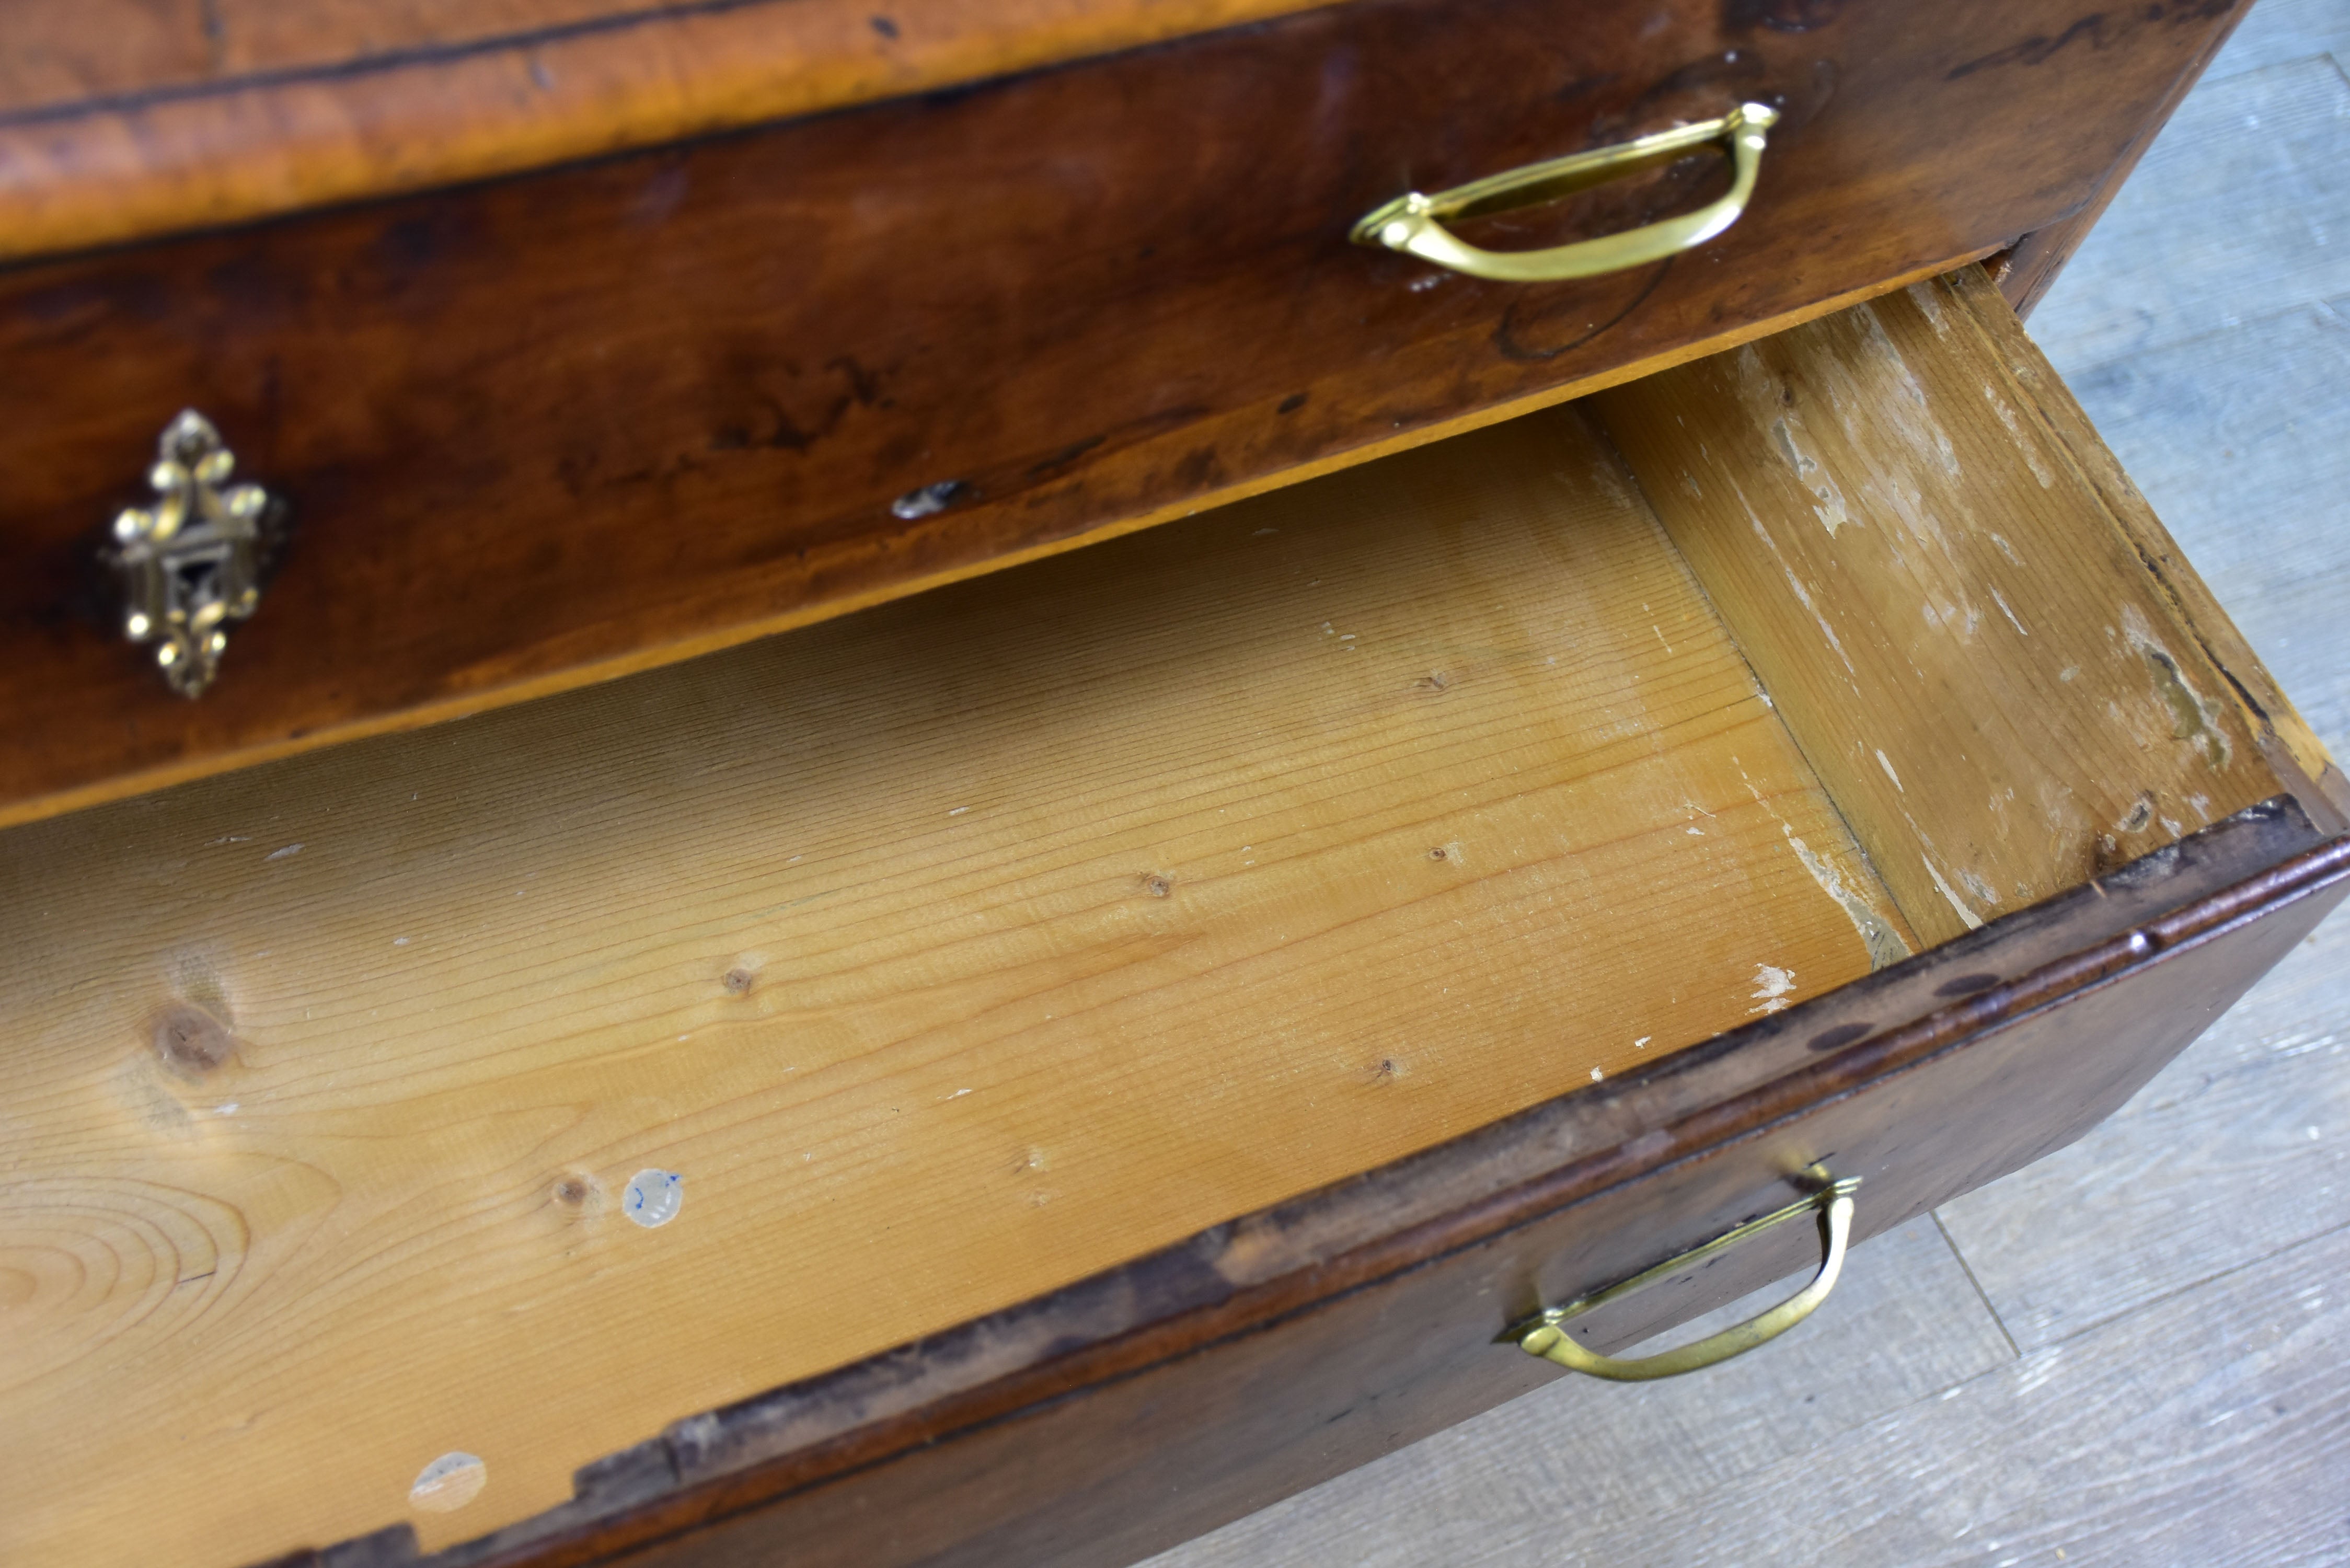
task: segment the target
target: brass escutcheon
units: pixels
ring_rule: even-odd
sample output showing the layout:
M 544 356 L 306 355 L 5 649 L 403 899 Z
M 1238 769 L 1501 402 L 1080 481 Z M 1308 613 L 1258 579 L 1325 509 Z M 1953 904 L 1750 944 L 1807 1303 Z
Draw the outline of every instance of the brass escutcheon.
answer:
M 199 412 L 187 409 L 167 424 L 159 440 L 157 459 L 147 477 L 158 498 L 151 506 L 124 509 L 114 521 L 106 564 L 120 575 L 124 597 L 122 629 L 130 642 L 155 645 L 154 659 L 173 691 L 193 700 L 214 680 L 228 640 L 226 625 L 251 617 L 258 605 L 267 558 L 284 508 L 258 484 L 229 484 L 236 461 L 213 424 Z

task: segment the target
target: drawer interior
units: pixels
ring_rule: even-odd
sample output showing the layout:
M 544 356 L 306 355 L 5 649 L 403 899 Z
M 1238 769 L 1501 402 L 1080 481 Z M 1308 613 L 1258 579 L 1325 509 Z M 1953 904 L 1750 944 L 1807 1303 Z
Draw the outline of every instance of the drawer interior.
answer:
M 359 742 L 0 835 L 10 1093 L 0 1116 L 0 1446 L 16 1501 L 0 1536 L 33 1555 L 240 1561 L 412 1519 L 430 1547 L 560 1503 L 576 1468 L 691 1413 L 904 1343 L 1614 1075 L 1844 983 L 2282 792 L 2339 816 L 2338 781 L 1983 284 L 1961 275 L 1602 394 L 1139 535 L 685 664 L 437 729 Z M 480 1457 L 487 1484 L 452 1512 L 411 1503 L 420 1471 L 450 1451 Z

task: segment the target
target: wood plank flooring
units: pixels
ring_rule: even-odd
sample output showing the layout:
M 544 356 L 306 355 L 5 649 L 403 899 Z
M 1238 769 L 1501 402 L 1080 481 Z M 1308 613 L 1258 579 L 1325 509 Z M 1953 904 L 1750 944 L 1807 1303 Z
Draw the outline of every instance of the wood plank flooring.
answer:
M 2345 909 L 2116 1117 L 2071 1148 L 1857 1250 L 1842 1289 L 1813 1320 L 1762 1353 L 1686 1381 L 1623 1388 L 1570 1378 L 1152 1561 L 1151 1568 L 1731 1564 L 2243 1565 L 2350 1564 L 2350 911 Z M 2350 756 L 2350 0 L 2262 0 L 2033 317 L 2032 329 L 2240 626 L 2336 756 Z

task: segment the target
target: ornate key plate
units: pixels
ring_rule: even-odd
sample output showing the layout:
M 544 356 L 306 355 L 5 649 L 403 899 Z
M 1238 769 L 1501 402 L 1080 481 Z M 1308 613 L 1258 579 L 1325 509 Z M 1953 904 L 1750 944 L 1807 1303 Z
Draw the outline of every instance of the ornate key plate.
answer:
M 276 503 L 261 486 L 229 483 L 235 460 L 209 420 L 191 409 L 179 414 L 161 434 L 156 462 L 147 476 L 159 499 L 149 507 L 126 509 L 115 519 L 109 563 L 120 575 L 124 591 L 123 634 L 135 644 L 155 643 L 155 659 L 173 691 L 192 699 L 201 695 L 215 677 L 228 640 L 227 625 L 252 616 L 259 602 Z

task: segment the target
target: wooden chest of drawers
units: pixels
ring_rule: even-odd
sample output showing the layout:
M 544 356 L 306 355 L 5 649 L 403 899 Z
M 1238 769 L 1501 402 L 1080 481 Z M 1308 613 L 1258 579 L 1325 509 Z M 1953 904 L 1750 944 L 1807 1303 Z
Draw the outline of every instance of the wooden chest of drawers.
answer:
M 1363 2 L 1274 18 L 1201 8 L 1164 31 L 1253 23 L 1001 82 L 981 78 L 1165 35 L 1085 5 L 956 36 L 953 18 L 746 6 L 627 20 L 587 5 L 515 44 L 426 36 L 350 62 L 329 7 L 208 87 L 149 59 L 135 106 L 21 78 L 0 141 L 41 254 L 0 272 L 9 578 L 4 1011 L 12 1087 L 0 1121 L 0 1551 L 34 1560 L 497 1563 L 1123 1563 L 1558 1376 L 1680 1322 L 1842 1248 L 2067 1142 L 2138 1086 L 2350 889 L 2350 793 L 2025 338 L 1976 256 L 1999 249 L 2020 296 L 2110 187 L 2230 19 L 2224 6 L 2052 24 L 2019 6 L 1740 5 L 1645 12 Z M 1378 202 L 1732 107 L 1777 109 L 1750 210 L 1717 239 L 1620 275 L 1527 286 L 1463 280 L 1347 239 Z M 98 535 L 184 402 L 294 511 L 278 569 L 193 702 L 123 639 Z M 491 69 L 510 47 L 560 85 L 600 58 L 629 115 L 560 108 L 400 158 L 390 78 Z M 802 27 L 802 70 L 667 102 L 598 48 Z M 1717 195 L 1682 167 L 1496 244 L 1571 240 Z M 219 147 L 171 179 L 106 162 L 107 116 Z M 44 171 L 74 153 L 101 202 Z

